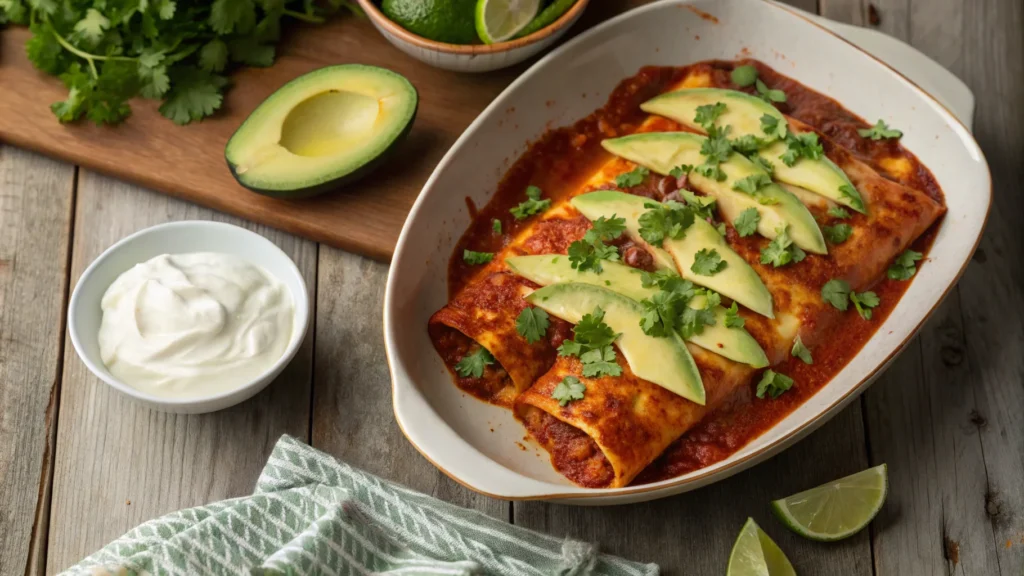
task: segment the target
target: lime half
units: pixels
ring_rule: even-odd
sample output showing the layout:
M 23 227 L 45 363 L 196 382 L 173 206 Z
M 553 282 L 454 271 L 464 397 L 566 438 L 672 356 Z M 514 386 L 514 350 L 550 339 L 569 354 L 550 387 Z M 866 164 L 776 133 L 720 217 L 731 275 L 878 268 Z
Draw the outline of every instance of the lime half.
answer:
M 781 550 L 756 523 L 752 518 L 748 518 L 737 538 L 731 552 L 726 576 L 795 576 L 796 572 L 789 561 Z
M 577 0 L 555 0 L 545 8 L 526 26 L 516 34 L 516 37 L 523 37 L 538 31 L 552 24 L 560 18 Z
M 540 0 L 477 0 L 475 15 L 475 24 L 478 36 L 486 45 L 504 41 L 511 38 L 528 25 L 538 13 L 540 6 Z
M 881 509 L 887 494 L 887 467 L 883 464 L 797 494 L 772 502 L 772 508 L 777 517 L 791 530 L 809 539 L 821 541 L 833 541 L 842 539 L 854 534 L 868 525 Z

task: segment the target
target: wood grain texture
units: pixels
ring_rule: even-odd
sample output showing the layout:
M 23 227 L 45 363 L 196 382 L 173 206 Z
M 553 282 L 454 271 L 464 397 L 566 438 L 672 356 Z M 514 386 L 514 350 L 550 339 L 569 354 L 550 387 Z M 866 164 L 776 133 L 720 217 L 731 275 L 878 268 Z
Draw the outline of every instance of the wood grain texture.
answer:
M 825 546 L 804 539 L 790 532 L 771 516 L 770 501 L 860 470 L 867 466 L 860 404 L 855 402 L 830 422 L 801 442 L 772 459 L 734 477 L 688 494 L 642 504 L 611 507 L 573 507 L 534 502 L 515 502 L 514 508 L 515 523 L 557 536 L 569 536 L 599 543 L 601 550 L 640 561 L 658 563 L 666 576 L 698 574 L 724 574 L 732 545 L 746 518 L 751 516 L 777 542 L 801 575 L 832 574 L 837 566 L 843 575 L 872 575 L 869 535 L 864 532 L 838 544 Z
M 318 278 L 312 438 L 313 446 L 360 468 L 449 502 L 477 509 L 503 519 L 509 519 L 509 503 L 476 494 L 452 481 L 416 452 L 402 434 L 394 418 L 391 400 L 391 382 L 385 355 L 381 315 L 387 266 L 360 256 L 321 246 Z
M 141 522 L 175 510 L 250 493 L 275 442 L 284 432 L 305 440 L 308 436 L 313 342 L 309 335 L 295 358 L 278 379 L 256 397 L 232 408 L 211 414 L 188 416 L 155 412 L 130 401 L 90 374 L 70 345 L 66 343 L 53 489 L 47 572 L 62 570 Z M 79 182 L 71 272 L 72 283 L 98 254 L 115 241 L 139 229 L 165 221 L 189 219 L 210 219 L 240 224 L 237 220 L 83 170 Z M 270 238 L 298 264 L 312 295 L 315 280 L 317 245 L 261 226 L 242 224 Z
M 0 145 L 0 574 L 32 573 L 40 567 L 45 549 L 56 416 L 56 400 L 61 366 L 61 353 L 74 176 L 74 167 L 8 146 Z

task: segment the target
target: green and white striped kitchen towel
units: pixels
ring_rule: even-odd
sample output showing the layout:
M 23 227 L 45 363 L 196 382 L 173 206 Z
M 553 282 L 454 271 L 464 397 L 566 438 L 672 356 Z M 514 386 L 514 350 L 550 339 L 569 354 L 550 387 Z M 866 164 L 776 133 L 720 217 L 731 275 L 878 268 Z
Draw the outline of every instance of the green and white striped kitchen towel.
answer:
M 253 495 L 180 511 L 142 524 L 69 569 L 65 574 L 165 574 L 169 575 L 232 574 L 300 575 L 309 574 L 370 575 L 548 575 L 581 576 L 589 575 L 634 576 L 658 575 L 658 567 L 597 553 L 593 544 L 548 536 L 508 524 L 481 513 L 451 505 L 381 479 L 336 460 L 291 437 L 283 436 L 277 443 L 259 479 Z

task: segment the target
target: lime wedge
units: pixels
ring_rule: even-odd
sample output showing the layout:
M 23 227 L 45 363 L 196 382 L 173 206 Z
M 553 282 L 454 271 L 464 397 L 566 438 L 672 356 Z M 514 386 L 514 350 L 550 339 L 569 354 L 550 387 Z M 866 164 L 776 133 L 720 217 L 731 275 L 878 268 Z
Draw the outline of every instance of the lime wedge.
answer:
M 748 519 L 737 537 L 731 552 L 726 576 L 795 576 L 796 572 L 782 551 L 755 522 L 752 518 Z
M 486 45 L 504 41 L 511 38 L 530 23 L 537 14 L 540 7 L 540 0 L 477 0 L 475 12 L 475 25 L 479 37 Z
M 854 534 L 868 525 L 882 507 L 887 494 L 887 466 L 883 464 L 809 490 L 772 502 L 772 508 L 777 517 L 791 530 L 809 539 L 821 541 L 833 541 L 842 539 Z
M 525 27 L 516 34 L 516 37 L 524 37 L 540 30 L 550 25 L 556 21 L 575 4 L 576 0 L 555 0 L 545 8 Z

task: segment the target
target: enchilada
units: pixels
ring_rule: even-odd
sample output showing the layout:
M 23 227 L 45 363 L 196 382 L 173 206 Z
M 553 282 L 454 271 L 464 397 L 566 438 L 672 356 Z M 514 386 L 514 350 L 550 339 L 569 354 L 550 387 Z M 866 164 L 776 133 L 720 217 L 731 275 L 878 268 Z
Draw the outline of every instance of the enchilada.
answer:
M 614 487 L 672 477 L 723 459 L 776 422 L 823 385 L 855 354 L 899 299 L 907 281 L 887 278 L 887 269 L 926 251 L 930 228 L 944 212 L 941 192 L 927 169 L 893 139 L 862 136 L 870 126 L 834 102 L 755 62 L 704 62 L 680 68 L 648 68 L 621 84 L 604 107 L 572 127 L 551 131 L 512 166 L 491 202 L 477 213 L 449 265 L 450 302 L 429 320 L 430 337 L 461 388 L 481 399 L 512 408 L 533 438 L 550 454 L 554 467 L 571 481 L 587 487 Z M 685 352 L 696 367 L 700 396 L 687 396 L 650 369 L 660 359 L 637 360 L 620 337 L 609 351 L 589 350 L 608 366 L 596 374 L 583 353 L 564 353 L 565 342 L 579 346 L 578 323 L 530 297 L 540 286 L 582 282 L 628 296 L 649 312 L 665 311 L 657 303 L 675 298 L 681 323 L 667 331 L 685 337 Z M 738 87 L 732 73 L 740 66 L 752 67 L 765 90 L 781 90 L 786 98 L 764 114 L 785 123 L 789 135 L 771 140 L 761 131 L 754 147 L 739 140 L 757 130 L 757 122 L 745 123 L 743 97 L 757 97 L 760 86 Z M 797 148 L 796 165 L 826 166 L 844 189 L 817 186 L 801 175 L 762 170 L 757 154 L 788 166 L 778 152 Z M 649 106 L 663 94 L 696 95 L 695 88 L 720 88 L 729 91 L 704 103 L 704 126 L 686 108 Z M 656 219 L 679 220 L 678 238 L 642 229 Z M 651 339 L 663 338 L 672 314 L 654 317 L 643 330 Z M 459 363 L 488 356 L 478 375 Z M 707 122 L 708 111 L 720 106 L 726 124 Z M 757 214 L 759 222 L 743 222 L 742 214 Z M 753 341 L 761 355 L 745 353 Z M 627 266 L 638 274 L 618 273 Z M 485 263 L 476 254 L 491 254 Z

